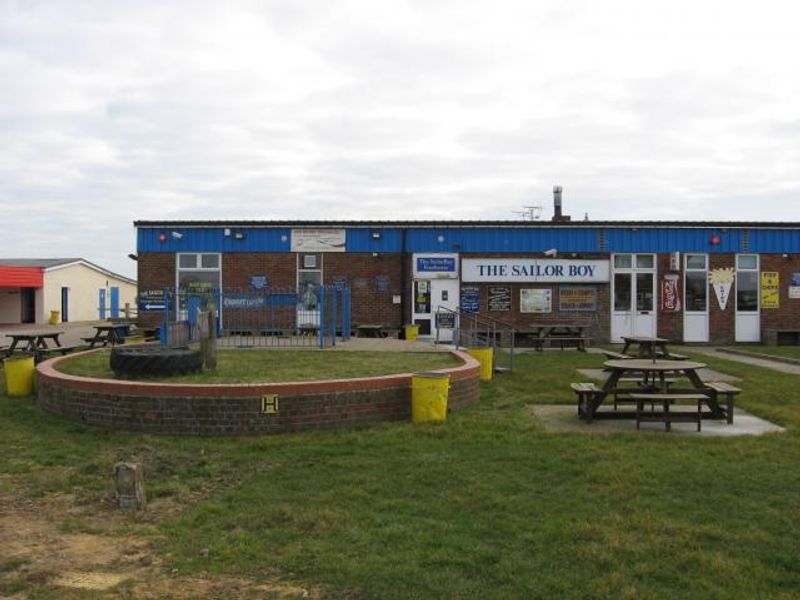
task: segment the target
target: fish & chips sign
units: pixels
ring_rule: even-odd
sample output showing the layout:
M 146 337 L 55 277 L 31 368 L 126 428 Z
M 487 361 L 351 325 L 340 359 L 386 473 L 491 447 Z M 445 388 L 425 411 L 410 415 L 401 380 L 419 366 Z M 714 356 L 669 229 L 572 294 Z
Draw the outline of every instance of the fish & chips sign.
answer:
M 492 258 L 466 259 L 462 260 L 462 282 L 519 282 L 564 283 L 568 282 L 591 283 L 609 282 L 610 278 L 609 260 L 530 259 L 500 259 Z

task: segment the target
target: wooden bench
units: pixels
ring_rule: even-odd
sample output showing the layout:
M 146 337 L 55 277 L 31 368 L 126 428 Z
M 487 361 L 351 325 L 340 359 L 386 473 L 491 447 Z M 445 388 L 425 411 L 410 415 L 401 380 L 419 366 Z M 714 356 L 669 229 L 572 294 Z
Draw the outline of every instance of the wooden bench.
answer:
M 578 408 L 578 416 L 581 417 L 585 414 L 589 415 L 586 410 L 588 402 L 594 399 L 598 394 L 602 394 L 604 391 L 593 382 L 582 382 L 580 383 L 571 383 L 572 390 L 577 394 Z M 590 416 L 587 422 L 591 422 Z
M 641 421 L 664 421 L 666 431 L 671 431 L 671 422 L 696 422 L 697 432 L 701 431 L 702 413 L 702 407 L 707 399 L 707 395 L 690 393 L 634 393 L 629 396 L 636 401 L 636 426 L 638 431 Z M 680 401 L 690 401 L 696 403 L 697 408 L 696 412 L 671 412 L 670 405 Z M 648 413 L 644 413 L 644 404 L 659 402 L 663 405 L 663 412 L 652 411 Z
M 52 355 L 60 354 L 65 355 L 83 347 L 78 345 L 73 345 L 71 346 L 58 346 L 47 348 L 37 348 L 35 352 L 35 362 L 40 362 L 48 358 Z
M 669 357 L 664 357 L 670 360 L 687 360 L 689 356 L 685 355 L 676 353 L 669 352 Z
M 629 389 L 623 388 L 616 388 L 614 391 L 614 401 L 613 405 L 615 412 L 619 404 L 632 401 L 631 394 L 644 391 L 648 389 L 654 391 L 656 383 L 642 377 L 623 377 L 619 379 L 618 383 L 632 383 L 636 386 Z M 669 386 L 677 382 L 680 379 L 676 377 L 665 377 L 663 382 L 669 392 Z M 662 380 L 657 380 L 659 386 Z
M 601 350 L 601 353 L 607 357 L 605 358 L 612 359 L 624 360 L 627 359 L 632 359 L 633 357 L 629 355 L 609 350 Z
M 734 396 L 738 395 L 742 390 L 726 382 L 709 382 L 704 385 L 711 390 L 715 400 L 716 400 L 719 405 L 719 398 L 724 395 L 725 399 L 725 412 L 727 423 L 731 424 L 733 423 L 734 401 Z

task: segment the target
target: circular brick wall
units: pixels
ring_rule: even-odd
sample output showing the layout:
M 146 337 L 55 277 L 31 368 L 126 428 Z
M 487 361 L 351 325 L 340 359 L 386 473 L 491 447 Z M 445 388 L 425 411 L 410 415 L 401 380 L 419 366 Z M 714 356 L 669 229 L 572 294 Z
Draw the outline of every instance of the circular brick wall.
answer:
M 38 377 L 36 404 L 47 411 L 77 422 L 100 427 L 172 434 L 215 435 L 264 434 L 356 426 L 385 421 L 410 419 L 411 373 L 366 378 L 260 384 L 175 384 L 86 378 L 58 372 L 55 366 L 85 353 L 46 360 L 37 367 Z M 449 409 L 458 409 L 479 399 L 479 362 L 464 352 L 451 351 L 464 363 L 459 367 L 437 370 L 450 374 Z M 277 412 L 264 412 L 265 395 L 268 411 L 272 395 L 277 395 Z

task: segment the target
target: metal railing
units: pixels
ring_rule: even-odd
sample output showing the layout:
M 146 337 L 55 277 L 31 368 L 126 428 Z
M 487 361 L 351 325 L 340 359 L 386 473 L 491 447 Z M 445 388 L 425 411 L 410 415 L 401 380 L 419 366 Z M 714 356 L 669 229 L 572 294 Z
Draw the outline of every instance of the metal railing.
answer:
M 273 347 L 326 347 L 351 338 L 351 304 L 349 287 L 319 286 L 313 289 L 273 288 L 265 290 L 239 289 L 164 289 L 164 316 L 161 327 L 162 345 L 183 346 L 199 341 L 198 314 L 213 307 L 216 313 L 217 329 L 217 343 L 219 347 L 244 348 Z
M 439 313 L 447 315 L 447 319 L 454 322 L 452 343 L 457 347 L 492 347 L 494 356 L 494 371 L 512 371 L 515 347 L 515 330 L 514 326 L 499 319 L 465 311 L 461 308 L 454 310 L 443 307 L 439 307 L 435 316 L 439 321 Z M 435 343 L 442 343 L 439 336 L 439 328 L 437 328 Z

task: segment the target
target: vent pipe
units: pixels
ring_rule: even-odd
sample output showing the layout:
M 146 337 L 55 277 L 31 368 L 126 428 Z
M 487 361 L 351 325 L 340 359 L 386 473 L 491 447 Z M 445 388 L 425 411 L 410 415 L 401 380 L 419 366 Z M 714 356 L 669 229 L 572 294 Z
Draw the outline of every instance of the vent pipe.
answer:
M 552 219 L 554 222 L 563 221 L 570 221 L 570 216 L 562 214 L 562 194 L 563 188 L 560 186 L 553 186 L 554 208 L 554 215 Z

